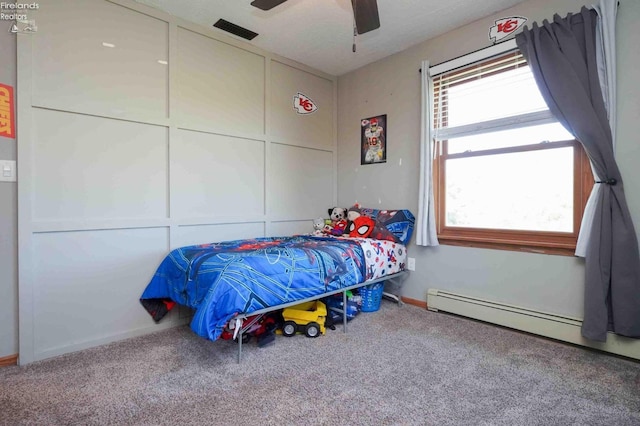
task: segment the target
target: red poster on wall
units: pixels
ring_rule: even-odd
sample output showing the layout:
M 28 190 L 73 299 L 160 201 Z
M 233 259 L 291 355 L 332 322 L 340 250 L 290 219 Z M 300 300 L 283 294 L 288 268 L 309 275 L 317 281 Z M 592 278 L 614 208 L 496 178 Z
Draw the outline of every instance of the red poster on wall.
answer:
M 0 136 L 11 138 L 15 138 L 14 92 L 12 86 L 6 85 L 0 83 Z

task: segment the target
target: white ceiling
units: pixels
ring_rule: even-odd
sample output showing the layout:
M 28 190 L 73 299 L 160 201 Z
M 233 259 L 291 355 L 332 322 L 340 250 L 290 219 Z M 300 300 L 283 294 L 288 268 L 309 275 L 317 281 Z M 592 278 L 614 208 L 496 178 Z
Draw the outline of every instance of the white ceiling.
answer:
M 249 43 L 270 52 L 289 58 L 330 74 L 338 76 L 466 24 L 508 8 L 526 0 L 378 0 L 381 28 L 356 37 L 357 51 L 352 53 L 353 35 L 353 14 L 350 0 L 290 0 L 266 12 L 249 5 L 252 0 L 135 0 L 139 2 L 238 39 L 245 40 L 212 27 L 219 17 L 260 34 Z M 491 23 L 487 23 L 487 35 Z

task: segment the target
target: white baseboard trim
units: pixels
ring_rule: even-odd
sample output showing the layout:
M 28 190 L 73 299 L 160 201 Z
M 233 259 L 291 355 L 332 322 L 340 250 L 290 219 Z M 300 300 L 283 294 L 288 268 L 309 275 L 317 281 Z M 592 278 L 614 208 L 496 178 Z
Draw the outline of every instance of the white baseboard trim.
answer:
M 612 333 L 608 333 L 607 341 L 603 343 L 590 341 L 581 336 L 582 319 L 547 313 L 492 301 L 471 297 L 436 289 L 428 289 L 427 304 L 429 310 L 447 312 L 547 337 L 635 359 L 640 361 L 640 340 L 623 337 Z

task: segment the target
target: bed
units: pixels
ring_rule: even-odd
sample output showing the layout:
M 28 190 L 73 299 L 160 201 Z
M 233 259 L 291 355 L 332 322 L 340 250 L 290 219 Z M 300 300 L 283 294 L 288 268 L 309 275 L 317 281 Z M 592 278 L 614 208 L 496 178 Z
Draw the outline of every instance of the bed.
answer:
M 195 310 L 190 327 L 198 336 L 216 341 L 233 318 L 241 325 L 244 319 L 303 302 L 342 292 L 364 285 L 398 277 L 404 273 L 406 260 L 406 245 L 411 237 L 414 219 L 409 210 L 385 211 L 369 210 L 368 214 L 389 231 L 393 238 L 382 239 L 303 235 L 235 240 L 182 247 L 172 250 L 161 263 L 140 298 L 140 302 L 157 323 L 178 303 Z M 241 355 L 241 338 L 239 342 L 238 362 Z

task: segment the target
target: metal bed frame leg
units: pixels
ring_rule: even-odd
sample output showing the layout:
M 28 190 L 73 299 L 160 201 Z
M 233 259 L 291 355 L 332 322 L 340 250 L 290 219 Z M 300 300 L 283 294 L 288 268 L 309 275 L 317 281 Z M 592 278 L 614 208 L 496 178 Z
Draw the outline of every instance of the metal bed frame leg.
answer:
M 239 364 L 241 363 L 242 347 L 243 336 L 244 332 L 248 330 L 264 316 L 264 312 L 256 315 L 248 324 L 242 324 L 237 326 L 238 330 L 237 336 L 238 348 L 237 363 Z
M 400 294 L 394 294 L 390 292 L 383 291 L 382 296 L 388 299 L 390 299 L 394 301 L 400 306 L 404 305 L 404 303 L 401 298 Z M 397 283 L 396 282 L 396 278 L 398 281 L 400 277 L 390 278 L 392 279 L 385 280 L 393 284 Z M 398 286 L 399 289 L 402 285 L 400 282 Z
M 347 296 L 346 291 L 343 291 L 343 307 L 342 311 L 343 317 L 343 330 L 345 334 L 347 331 Z

